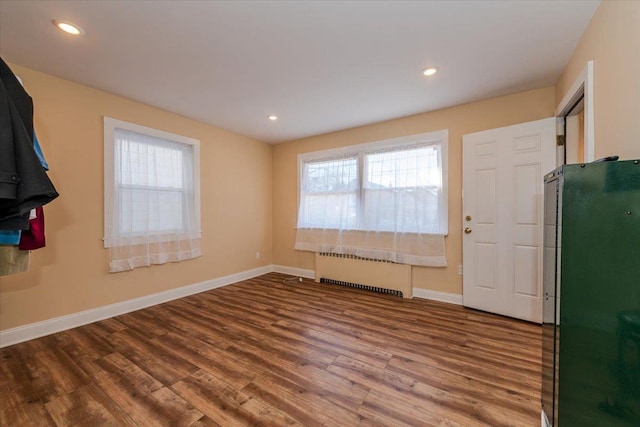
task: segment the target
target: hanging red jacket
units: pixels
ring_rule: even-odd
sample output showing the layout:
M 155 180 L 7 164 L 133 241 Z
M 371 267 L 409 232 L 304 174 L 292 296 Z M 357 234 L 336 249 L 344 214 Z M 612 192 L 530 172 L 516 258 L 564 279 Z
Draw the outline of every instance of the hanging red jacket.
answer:
M 21 234 L 19 244 L 18 246 L 20 250 L 33 250 L 41 248 L 45 246 L 45 237 L 44 216 L 42 207 L 35 208 L 36 214 L 35 218 L 29 220 L 29 230 L 23 230 Z

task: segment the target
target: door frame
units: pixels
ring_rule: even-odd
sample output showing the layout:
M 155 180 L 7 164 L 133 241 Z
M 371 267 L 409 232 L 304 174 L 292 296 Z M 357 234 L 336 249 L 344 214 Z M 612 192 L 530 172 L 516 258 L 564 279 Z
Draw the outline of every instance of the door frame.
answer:
M 557 107 L 554 114 L 556 118 L 557 135 L 564 135 L 563 124 L 564 117 L 571 109 L 581 96 L 584 96 L 584 162 L 591 162 L 595 160 L 595 139 L 594 116 L 594 61 L 590 60 L 586 64 L 582 71 L 565 95 Z M 557 156 L 557 163 L 561 160 L 560 156 Z

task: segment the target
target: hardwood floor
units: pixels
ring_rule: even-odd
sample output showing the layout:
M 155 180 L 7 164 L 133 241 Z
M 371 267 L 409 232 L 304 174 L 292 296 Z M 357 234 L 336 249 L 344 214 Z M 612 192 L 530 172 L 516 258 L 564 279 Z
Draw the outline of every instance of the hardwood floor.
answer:
M 20 344 L 0 350 L 0 426 L 278 426 L 537 426 L 540 421 L 540 388 L 541 328 L 535 325 L 446 304 L 417 299 L 409 300 L 309 281 L 290 285 L 281 282 L 287 275 L 271 274 Z

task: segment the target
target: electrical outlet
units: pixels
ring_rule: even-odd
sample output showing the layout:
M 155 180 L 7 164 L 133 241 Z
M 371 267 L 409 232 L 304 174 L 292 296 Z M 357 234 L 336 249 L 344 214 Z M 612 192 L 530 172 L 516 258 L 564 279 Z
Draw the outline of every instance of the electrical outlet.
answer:
M 463 265 L 461 264 L 459 265 L 458 266 L 458 273 L 461 277 L 463 274 Z
M 255 254 L 255 256 L 256 260 L 262 259 L 261 258 L 261 254 L 258 250 Z

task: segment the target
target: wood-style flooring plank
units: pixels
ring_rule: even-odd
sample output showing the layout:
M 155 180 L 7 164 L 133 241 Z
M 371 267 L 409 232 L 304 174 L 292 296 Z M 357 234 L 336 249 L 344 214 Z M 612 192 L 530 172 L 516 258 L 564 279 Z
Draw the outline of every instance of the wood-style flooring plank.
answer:
M 358 414 L 331 403 L 318 394 L 299 386 L 293 382 L 267 371 L 258 377 L 243 389 L 247 393 L 277 408 L 286 408 L 286 412 L 306 426 L 319 425 L 357 425 L 360 419 Z
M 66 427 L 82 425 L 89 426 L 136 426 L 133 420 L 117 405 L 95 384 L 91 384 L 77 389 L 72 392 L 52 400 L 45 405 L 47 410 L 57 425 Z
M 83 367 L 88 370 L 104 393 L 116 404 L 137 424 L 141 426 L 190 426 L 204 416 L 192 406 L 132 362 L 116 353 L 97 360 L 86 363 Z
M 163 348 L 168 352 L 181 355 L 194 366 L 225 378 L 226 381 L 238 389 L 242 388 L 265 369 L 263 366 L 254 364 L 247 358 L 240 355 L 234 355 L 230 353 L 225 349 L 216 347 L 209 344 L 191 339 L 186 339 L 174 334 L 169 334 L 158 339 L 159 346 Z
M 284 284 L 285 275 L 273 273 L 13 346 L 0 350 L 0 426 L 17 426 L 274 426 L 399 427 L 403 426 L 530 427 L 539 424 L 541 369 L 541 326 L 452 305 L 419 299 L 410 300 L 306 280 L 292 284 Z
M 143 330 L 134 330 L 129 329 L 112 334 L 111 343 L 118 353 L 124 356 L 165 385 L 171 385 L 194 372 L 199 368 L 178 355 L 174 353 L 170 353 L 157 343 L 156 339 L 147 339 Z
M 56 426 L 56 424 L 46 409 L 44 404 L 38 400 L 26 402 L 16 400 L 13 395 L 3 395 L 1 399 L 6 400 L 0 408 L 0 426 L 23 426 L 27 427 L 36 426 L 43 427 L 52 426 Z
M 324 349 L 325 352 L 330 352 L 335 355 L 344 355 L 379 366 L 385 366 L 391 357 L 392 353 L 370 345 L 348 334 L 330 333 L 323 333 L 323 331 L 305 327 L 288 321 L 281 321 L 272 327 L 271 330 L 286 338 L 293 339 L 301 339 L 306 343 Z
M 204 414 L 223 426 L 236 427 L 250 425 L 295 426 L 300 424 L 285 414 L 253 398 L 246 393 L 203 370 L 200 370 L 172 386 L 173 390 L 184 399 L 190 402 Z
M 11 347 L 0 349 L 0 396 L 6 396 L 6 399 L 0 399 L 0 409 L 8 405 L 10 401 L 21 403 L 41 402 L 24 365 L 24 359 L 20 357 L 17 346 Z
M 75 360 L 56 344 L 51 346 L 51 348 L 43 349 L 28 355 L 25 359 L 25 368 L 27 369 L 31 384 L 35 389 L 44 404 L 53 398 L 71 392 L 80 387 L 90 383 L 90 379 L 80 367 L 76 364 Z
M 530 396 L 524 395 L 515 391 L 493 386 L 484 382 L 466 376 L 461 372 L 451 372 L 400 357 L 394 356 L 390 361 L 387 367 L 387 371 L 401 373 L 411 377 L 425 384 L 433 386 L 439 389 L 484 402 L 488 408 L 496 407 L 512 409 L 526 413 L 536 407 L 537 403 Z
M 370 418 L 376 422 L 385 426 L 404 427 L 429 426 L 466 427 L 474 427 L 458 423 L 446 417 L 426 411 L 423 407 L 417 406 L 400 396 L 387 394 L 373 389 L 359 410 L 359 414 L 366 418 Z
M 71 358 L 88 357 L 98 358 L 114 352 L 113 347 L 109 344 L 109 340 L 105 336 L 101 336 L 95 333 L 95 329 L 87 327 L 83 328 L 76 328 L 53 335 L 58 344 Z
M 369 389 L 342 377 L 331 373 L 322 366 L 306 362 L 294 363 L 288 360 L 276 357 L 272 353 L 264 351 L 258 347 L 244 343 L 243 345 L 233 345 L 226 350 L 232 355 L 237 355 L 251 359 L 255 363 L 267 367 L 268 371 L 288 380 L 344 408 L 355 411 L 367 395 Z
M 486 410 L 485 402 L 469 396 L 465 391 L 459 392 L 453 392 L 419 381 L 412 376 L 374 367 L 362 362 L 340 356 L 328 370 L 388 395 L 401 395 L 404 401 L 410 403 L 415 407 L 436 416 L 442 417 L 465 426 L 500 425 L 518 419 L 518 413 L 507 406 L 500 413 Z

